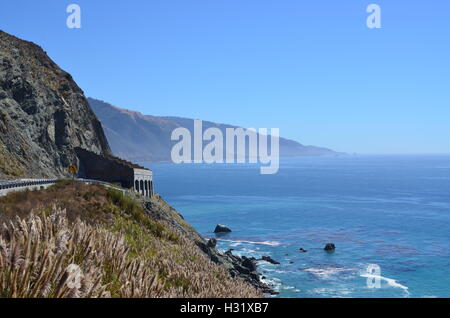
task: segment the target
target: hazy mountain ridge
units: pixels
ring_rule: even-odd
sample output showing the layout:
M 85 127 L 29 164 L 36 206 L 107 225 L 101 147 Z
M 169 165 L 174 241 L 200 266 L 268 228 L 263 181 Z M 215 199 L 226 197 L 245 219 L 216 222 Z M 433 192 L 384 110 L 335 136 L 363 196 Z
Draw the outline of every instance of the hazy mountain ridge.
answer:
M 155 162 L 160 161 L 171 161 L 171 148 L 175 142 L 171 141 L 171 135 L 173 130 L 179 127 L 187 128 L 193 134 L 194 119 L 171 116 L 159 116 L 143 115 L 142 113 L 117 107 L 100 100 L 88 98 L 89 103 L 101 122 L 104 129 L 110 145 L 115 155 L 129 160 Z M 280 157 L 287 157 L 337 155 L 338 153 L 330 149 L 313 146 L 305 146 L 295 141 L 283 138 L 280 138 Z M 223 132 L 228 128 L 240 128 L 232 125 L 203 121 L 203 129 L 213 128 L 218 128 Z

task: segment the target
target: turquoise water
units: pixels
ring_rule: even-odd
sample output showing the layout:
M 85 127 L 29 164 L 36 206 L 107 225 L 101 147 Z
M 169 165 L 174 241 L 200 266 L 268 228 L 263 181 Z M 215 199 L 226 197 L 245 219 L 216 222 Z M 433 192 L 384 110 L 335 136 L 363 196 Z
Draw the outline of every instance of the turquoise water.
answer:
M 225 224 L 233 229 L 233 233 L 219 237 L 219 248 L 225 250 L 233 247 L 235 254 L 258 257 L 268 255 L 282 263 L 278 266 L 260 262 L 260 269 L 279 292 L 281 297 L 450 297 L 450 156 L 364 156 L 358 157 L 304 158 L 283 160 L 278 175 L 260 175 L 258 165 L 188 165 L 156 164 L 146 165 L 154 170 L 156 191 L 183 214 L 188 221 L 206 237 L 215 237 L 213 231 L 216 224 Z M 332 242 L 338 247 L 334 253 L 327 253 L 322 249 L 327 242 Z M 368 274 L 367 267 L 372 264 L 379 266 L 381 272 Z M 308 253 L 300 253 L 299 248 L 307 249 Z M 368 288 L 379 282 L 378 288 Z

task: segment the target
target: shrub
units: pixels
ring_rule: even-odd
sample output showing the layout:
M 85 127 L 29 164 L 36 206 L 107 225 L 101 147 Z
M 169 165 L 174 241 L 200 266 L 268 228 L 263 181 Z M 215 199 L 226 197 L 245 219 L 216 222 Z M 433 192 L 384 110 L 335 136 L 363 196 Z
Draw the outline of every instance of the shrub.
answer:
M 146 214 L 139 201 L 100 186 L 87 186 L 70 182 L 44 191 L 20 193 L 0 199 L 1 206 L 10 209 L 18 205 L 16 200 L 21 199 L 41 204 L 32 212 L 15 214 L 10 210 L 6 218 L 1 210 L 3 220 L 0 224 L 0 297 L 121 297 L 125 298 L 138 297 L 201 297 L 210 298 L 227 297 L 261 297 L 260 293 L 251 286 L 240 280 L 232 279 L 225 269 L 211 262 L 192 240 L 167 223 L 153 219 Z M 109 217 L 91 217 L 100 211 Z M 83 201 L 87 191 L 93 194 L 88 201 Z M 72 210 L 69 216 L 69 210 L 61 209 L 66 206 Z M 75 197 L 70 199 L 68 193 Z

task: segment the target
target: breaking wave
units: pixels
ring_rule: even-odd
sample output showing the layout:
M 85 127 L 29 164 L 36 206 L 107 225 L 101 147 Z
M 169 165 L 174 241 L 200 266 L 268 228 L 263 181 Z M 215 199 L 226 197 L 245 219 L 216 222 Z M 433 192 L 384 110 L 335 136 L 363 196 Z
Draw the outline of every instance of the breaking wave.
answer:
M 221 241 L 228 242 L 232 243 L 231 246 L 238 246 L 242 244 L 254 244 L 259 245 L 276 246 L 280 246 L 278 245 L 282 244 L 276 241 L 263 241 L 259 242 L 255 241 L 237 240 L 230 240 L 222 239 L 218 239 L 218 241 Z
M 399 288 L 409 295 L 409 288 L 406 286 L 399 283 L 394 279 L 389 278 L 379 275 L 372 274 L 368 273 L 365 273 L 360 275 L 360 276 L 366 278 L 371 278 L 378 279 L 387 283 L 388 286 L 395 288 Z

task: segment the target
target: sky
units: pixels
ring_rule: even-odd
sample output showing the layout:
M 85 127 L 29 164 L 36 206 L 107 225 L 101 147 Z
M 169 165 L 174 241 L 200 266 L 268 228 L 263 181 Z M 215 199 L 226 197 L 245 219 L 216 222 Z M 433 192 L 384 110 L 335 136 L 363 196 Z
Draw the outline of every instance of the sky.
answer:
M 87 96 L 100 99 L 120 107 L 136 110 L 148 115 L 173 115 L 257 128 L 280 128 L 281 135 L 309 145 L 323 146 L 347 153 L 384 154 L 450 153 L 450 1 L 446 0 L 203 0 L 38 0 L 16 0 L 0 2 L 0 29 L 19 37 L 39 44 L 59 66 L 70 73 Z M 368 29 L 366 7 L 373 2 L 381 7 L 381 29 Z M 68 4 L 77 3 L 81 9 L 81 29 L 69 29 L 66 24 Z

